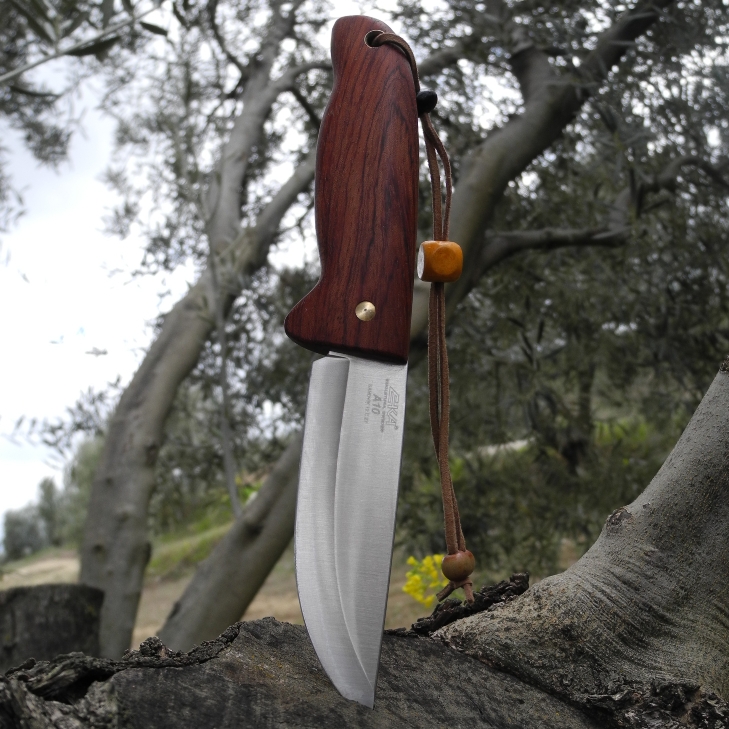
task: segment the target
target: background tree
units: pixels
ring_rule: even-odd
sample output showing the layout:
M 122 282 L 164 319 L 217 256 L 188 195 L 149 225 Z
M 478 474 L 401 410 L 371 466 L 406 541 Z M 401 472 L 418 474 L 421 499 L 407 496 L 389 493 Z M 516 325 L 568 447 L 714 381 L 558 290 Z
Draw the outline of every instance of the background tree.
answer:
M 20 559 L 40 550 L 48 544 L 43 532 L 36 504 L 31 504 L 21 509 L 7 512 L 4 517 L 3 538 L 3 549 L 5 559 L 12 560 Z
M 495 569 L 515 560 L 525 533 L 539 542 L 545 571 L 554 566 L 555 535 L 576 534 L 587 547 L 607 511 L 631 498 L 644 473 L 654 470 L 708 382 L 725 340 L 724 178 L 726 85 L 724 6 L 664 2 L 627 9 L 591 2 L 556 5 L 454 2 L 426 13 L 417 3 L 404 3 L 395 14 L 421 60 L 421 75 L 441 93 L 436 120 L 452 153 L 456 178 L 452 235 L 466 251 L 466 274 L 448 293 L 453 330 L 454 449 L 471 514 L 468 539 L 483 539 L 485 558 Z M 82 580 L 106 591 L 101 644 L 106 655 L 119 655 L 128 644 L 149 551 L 148 518 L 156 483 L 171 482 L 180 441 L 163 442 L 169 414 L 183 413 L 195 391 L 208 403 L 210 433 L 230 425 L 236 441 L 229 444 L 238 466 L 252 470 L 281 454 L 262 488 L 194 578 L 161 633 L 172 647 L 185 647 L 215 634 L 239 617 L 292 536 L 301 415 L 309 356 L 282 340 L 281 315 L 307 288 L 316 269 L 287 270 L 276 252 L 313 243 L 310 216 L 314 141 L 330 82 L 323 29 L 330 10 L 315 3 L 218 3 L 174 5 L 169 35 L 110 50 L 102 70 L 109 82 L 104 106 L 119 119 L 119 157 L 108 178 L 126 197 L 109 226 L 121 235 L 138 224 L 150 240 L 142 270 L 154 271 L 193 261 L 200 279 L 158 325 L 157 337 L 112 414 L 92 492 L 82 555 Z M 432 547 L 414 515 L 435 507 L 422 408 L 423 375 L 413 366 L 400 536 L 422 550 Z M 538 531 L 544 483 L 548 494 L 567 496 L 557 529 Z M 427 289 L 417 285 L 413 322 L 413 364 L 422 356 Z M 484 445 L 527 439 L 528 449 L 502 471 Z M 647 418 L 642 444 L 629 443 L 633 482 L 622 482 L 621 432 L 639 431 Z M 218 440 L 207 441 L 218 474 L 226 457 Z M 224 420 L 218 417 L 224 382 L 229 391 Z M 612 505 L 600 497 L 613 474 Z M 424 186 L 421 206 L 425 228 L 429 206 Z M 222 310 L 228 340 L 220 336 Z

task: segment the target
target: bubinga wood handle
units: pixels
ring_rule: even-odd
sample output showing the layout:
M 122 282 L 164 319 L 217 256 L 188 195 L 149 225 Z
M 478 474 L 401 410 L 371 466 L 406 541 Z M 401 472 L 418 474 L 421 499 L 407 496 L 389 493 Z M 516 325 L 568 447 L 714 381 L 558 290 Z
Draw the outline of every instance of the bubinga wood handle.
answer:
M 285 321 L 285 333 L 299 345 L 317 352 L 339 351 L 375 359 L 406 362 L 408 358 L 416 245 L 419 152 L 415 90 L 411 69 L 404 55 L 390 44 L 375 48 L 366 44 L 365 35 L 373 30 L 391 31 L 385 23 L 363 16 L 339 18 L 332 32 L 333 90 L 323 118 L 318 141 L 315 196 L 316 231 L 321 262 L 321 277 L 315 288 L 291 310 Z

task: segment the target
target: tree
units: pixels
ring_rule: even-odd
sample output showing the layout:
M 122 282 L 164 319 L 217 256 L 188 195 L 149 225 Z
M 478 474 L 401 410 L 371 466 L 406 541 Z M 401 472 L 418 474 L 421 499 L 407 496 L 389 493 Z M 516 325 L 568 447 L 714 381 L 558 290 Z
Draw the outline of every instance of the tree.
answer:
M 60 546 L 63 541 L 63 524 L 64 518 L 62 500 L 62 496 L 52 478 L 43 478 L 38 487 L 38 503 L 32 503 L 19 510 L 6 512 L 4 520 L 4 551 L 6 559 L 19 559 L 34 553 L 48 546 Z
M 633 201 L 672 187 L 679 171 L 692 164 L 688 159 L 665 157 L 640 156 L 641 164 L 655 165 L 656 177 L 651 180 L 645 168 L 639 174 L 647 178 L 635 188 L 619 189 L 614 182 L 607 191 L 604 180 L 591 217 L 595 225 L 578 229 L 568 228 L 564 219 L 558 227 L 536 230 L 513 230 L 507 234 L 491 231 L 483 244 L 483 230 L 492 223 L 515 224 L 523 208 L 535 198 L 544 205 L 549 196 L 529 194 L 521 206 L 508 184 L 519 177 L 525 168 L 538 169 L 539 178 L 551 183 L 548 192 L 574 194 L 575 187 L 565 185 L 560 167 L 572 152 L 584 163 L 583 172 L 595 166 L 600 154 L 576 155 L 577 140 L 566 130 L 568 123 L 590 125 L 603 117 L 583 112 L 574 120 L 592 86 L 578 93 L 571 84 L 557 85 L 555 71 L 544 52 L 523 37 L 526 24 L 536 36 L 549 23 L 535 10 L 534 28 L 524 18 L 519 27 L 510 26 L 513 45 L 524 40 L 526 47 L 512 58 L 512 65 L 525 97 L 525 108 L 461 158 L 457 167 L 457 190 L 454 200 L 453 235 L 467 250 L 467 276 L 450 290 L 451 311 L 495 264 L 530 249 L 552 249 L 566 246 L 620 248 L 628 244 L 630 224 L 641 220 Z M 208 561 L 201 567 L 159 635 L 172 647 L 186 648 L 220 630 L 241 612 L 267 573 L 255 548 L 259 532 L 262 545 L 283 520 L 292 525 L 290 502 L 281 495 L 295 488 L 296 472 L 295 468 L 278 470 L 261 492 L 271 494 L 268 510 L 257 507 L 250 523 L 240 519 Z M 592 54 L 582 53 L 580 68 L 593 85 L 651 24 L 642 7 L 635 22 L 631 13 L 619 19 L 594 42 Z M 629 91 L 637 95 L 640 82 L 627 70 L 628 78 L 616 74 L 610 78 L 615 96 L 624 99 Z M 417 348 L 424 321 L 423 298 L 415 310 L 413 330 Z M 653 44 L 661 44 L 660 30 L 651 31 L 651 54 L 672 66 L 678 59 L 668 60 Z M 496 206 L 504 194 L 514 207 L 513 220 Z M 282 463 L 296 463 L 295 442 Z M 606 129 L 615 144 L 623 144 L 614 127 Z M 461 19 L 476 24 L 460 5 Z M 559 164 L 545 150 L 556 147 Z M 433 25 L 421 32 L 427 39 L 433 35 Z M 581 411 L 590 415 L 589 399 Z M 425 75 L 429 67 L 427 60 L 420 68 Z M 542 38 L 541 49 L 553 47 Z M 417 37 L 415 23 L 408 28 Z M 565 214 L 575 211 L 565 204 Z M 538 205 L 526 210 L 533 215 Z M 619 321 L 631 320 L 622 313 Z M 604 93 L 601 100 L 610 107 Z M 456 113 L 446 119 L 452 123 Z M 571 175 L 576 166 L 569 164 Z M 600 260 L 597 253 L 590 260 Z
M 213 358 L 225 383 L 231 372 L 222 351 L 220 313 L 229 318 L 229 336 L 250 302 L 266 273 L 286 285 L 286 277 L 267 263 L 272 247 L 305 228 L 313 169 L 314 137 L 329 85 L 327 55 L 315 37 L 327 18 L 323 8 L 305 3 L 222 5 L 174 5 L 175 35 L 147 42 L 144 55 L 119 47 L 106 60 L 110 84 L 105 106 L 118 117 L 120 147 L 144 161 L 134 170 L 113 169 L 109 178 L 127 197 L 111 224 L 121 234 L 149 208 L 147 269 L 171 267 L 186 259 L 196 262 L 201 278 L 159 324 L 157 337 L 113 413 L 92 492 L 82 554 L 82 581 L 106 591 L 101 638 L 104 655 L 117 656 L 128 646 L 149 550 L 147 515 L 166 422 L 180 387 L 203 357 Z M 671 192 L 679 191 L 698 218 L 724 209 L 723 183 L 725 66 L 709 57 L 721 58 L 722 6 L 660 3 L 615 12 L 597 3 L 557 6 L 455 3 L 425 15 L 418 4 L 403 4 L 398 16 L 421 57 L 420 74 L 437 82 L 443 98 L 439 118 L 453 153 L 457 184 L 453 213 L 453 236 L 466 251 L 466 275 L 448 291 L 451 315 L 498 264 L 529 251 L 596 248 L 626 250 L 650 223 L 658 233 L 670 225 Z M 200 570 L 166 624 L 161 635 L 174 649 L 211 637 L 239 617 L 292 535 L 299 439 L 293 435 L 260 492 Z M 483 129 L 472 100 L 484 98 L 488 73 L 505 76 L 522 101 L 503 99 L 494 128 Z M 575 378 L 583 394 L 571 442 L 578 445 L 589 425 L 593 368 L 589 360 Z M 422 354 L 427 289 L 417 285 L 413 322 L 413 364 Z M 304 356 L 287 354 L 292 371 L 281 387 L 280 400 L 297 401 Z M 578 321 L 570 331 L 587 352 L 591 342 Z M 145 178 L 154 194 L 145 199 L 133 183 Z M 575 195 L 585 181 L 594 186 L 592 196 Z M 615 163 L 610 175 L 605 172 L 605 157 Z M 553 198 L 552 216 L 541 213 Z
M 60 89 L 50 89 L 47 83 L 32 83 L 27 75 L 32 69 L 60 58 L 82 58 L 91 56 L 102 62 L 113 47 L 121 43 L 133 50 L 138 40 L 137 23 L 148 32 L 165 34 L 164 29 L 141 19 L 158 7 L 156 2 L 140 13 L 131 2 L 124 2 L 120 13 L 109 0 L 96 3 L 83 0 L 36 1 L 6 0 L 2 5 L 2 16 L 0 20 L 0 40 L 3 50 L 0 60 L 0 118 L 11 128 L 20 132 L 29 151 L 42 163 L 57 167 L 66 157 L 71 137 L 77 126 L 72 110 L 61 103 L 72 94 L 88 71 L 80 64 L 67 68 L 67 78 Z M 6 230 L 13 220 L 22 210 L 22 202 L 0 158 L 0 231 Z
M 40 550 L 48 543 L 42 530 L 37 505 L 32 504 L 19 510 L 6 512 L 4 519 L 4 527 L 3 546 L 6 559 L 13 560 L 20 559 Z
M 640 498 L 610 515 L 597 542 L 577 565 L 526 590 L 524 574 L 479 593 L 473 610 L 452 599 L 437 607 L 432 618 L 385 637 L 374 712 L 342 698 L 323 676 L 303 627 L 283 625 L 272 619 L 230 626 L 220 637 L 185 654 L 171 652 L 156 638 L 149 639 L 119 662 L 73 654 L 34 666 L 32 660 L 0 680 L 0 720 L 7 725 L 59 726 L 59 717 L 88 726 L 135 726 L 141 723 L 181 727 L 224 723 L 242 715 L 254 726 L 400 726 L 404 720 L 411 725 L 580 727 L 648 727 L 720 729 L 729 719 L 727 654 L 729 635 L 726 623 L 729 533 L 729 483 L 727 472 L 729 413 L 729 360 L 725 362 L 670 457 Z
M 43 526 L 43 530 L 48 544 L 52 546 L 60 546 L 63 541 L 61 518 L 60 492 L 52 478 L 44 478 L 39 485 L 39 495 L 38 512 L 40 520 Z

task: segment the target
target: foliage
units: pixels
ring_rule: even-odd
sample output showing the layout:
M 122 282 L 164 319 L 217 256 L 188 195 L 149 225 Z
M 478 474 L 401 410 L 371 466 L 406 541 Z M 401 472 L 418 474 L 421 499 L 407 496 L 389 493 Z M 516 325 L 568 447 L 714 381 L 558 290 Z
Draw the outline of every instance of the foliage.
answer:
M 88 439 L 80 443 L 64 473 L 64 488 L 59 501 L 59 513 L 57 519 L 60 525 L 62 543 L 78 548 L 81 544 L 94 473 L 99 462 L 103 447 L 103 438 L 96 437 Z
M 43 531 L 36 504 L 32 504 L 21 509 L 6 512 L 4 518 L 4 526 L 3 549 L 5 559 L 10 560 L 20 559 L 34 553 L 47 546 L 48 542 Z
M 452 472 L 467 546 L 476 556 L 478 569 L 494 576 L 519 571 L 529 571 L 542 577 L 565 568 L 563 550 L 567 541 L 578 556 L 592 544 L 610 512 L 634 499 L 653 477 L 676 439 L 679 430 L 674 427 L 661 432 L 643 422 L 624 421 L 597 426 L 578 466 L 574 469 L 567 458 L 535 435 L 532 440 L 499 447 L 478 447 L 467 453 L 460 452 L 452 459 Z M 441 494 L 438 475 L 427 457 L 417 461 L 410 460 L 402 481 L 398 539 L 407 549 L 424 555 L 443 546 Z
M 4 525 L 3 551 L 6 560 L 14 560 L 28 556 L 48 546 L 60 546 L 64 541 L 64 524 L 65 510 L 62 502 L 64 495 L 58 488 L 52 478 L 45 478 L 40 483 L 38 489 L 38 501 L 18 510 L 11 510 L 5 513 Z
M 230 522 L 228 521 L 220 525 L 211 527 L 204 530 L 198 530 L 190 536 L 173 538 L 171 534 L 166 539 L 155 546 L 146 573 L 149 578 L 156 579 L 173 579 L 181 577 L 193 570 L 197 565 L 205 559 L 230 528 Z
M 79 444 L 64 473 L 64 486 L 60 490 L 53 479 L 45 478 L 39 483 L 37 501 L 19 510 L 6 512 L 4 527 L 4 549 L 5 559 L 17 559 L 34 553 L 48 546 L 80 546 L 94 472 L 100 457 L 103 441 L 97 438 L 85 440 Z
M 37 508 L 39 520 L 43 526 L 43 530 L 47 543 L 52 546 L 60 546 L 63 540 L 62 525 L 61 520 L 60 507 L 61 495 L 53 479 L 49 478 L 44 478 L 39 485 L 39 499 Z
M 66 158 L 72 134 L 78 128 L 78 120 L 73 111 L 72 97 L 81 80 L 96 70 L 95 64 L 102 63 L 117 45 L 133 51 L 143 45 L 145 32 L 140 33 L 133 25 L 138 13 L 132 3 L 125 0 L 118 10 L 110 0 L 5 0 L 0 13 L 0 77 L 8 77 L 0 83 L 0 122 L 19 132 L 27 148 L 40 163 L 56 167 Z M 5 167 L 5 159 L 0 155 L 0 231 L 6 230 L 22 209 L 22 200 L 13 187 Z M 62 80 L 38 81 L 32 70 L 23 70 L 32 64 L 44 63 L 63 55 L 75 57 L 75 62 L 63 65 Z M 6 148 L 0 147 L 0 153 L 6 153 Z M 143 15 L 155 6 L 151 5 Z
M 432 607 L 436 600 L 436 593 L 448 584 L 448 580 L 441 574 L 440 569 L 443 558 L 442 554 L 425 555 L 420 561 L 411 555 L 407 560 L 407 564 L 412 568 L 406 574 L 406 582 L 402 590 L 427 608 Z

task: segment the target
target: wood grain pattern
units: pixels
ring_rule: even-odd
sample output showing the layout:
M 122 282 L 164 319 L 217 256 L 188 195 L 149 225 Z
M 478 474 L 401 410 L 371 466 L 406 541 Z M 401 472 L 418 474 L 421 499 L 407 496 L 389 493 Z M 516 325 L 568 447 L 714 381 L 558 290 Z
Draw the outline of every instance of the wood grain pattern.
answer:
M 301 346 L 323 353 L 335 350 L 370 358 L 401 362 L 407 362 L 415 264 L 419 152 L 415 92 L 411 69 L 403 54 L 391 45 L 373 49 L 364 42 L 365 35 L 372 30 L 391 31 L 386 24 L 363 15 L 338 19 L 332 32 L 333 91 L 323 118 L 318 142 L 315 199 L 316 230 L 321 261 L 321 278 L 315 288 L 291 310 L 284 324 L 287 335 Z M 377 315 L 370 321 L 360 321 L 355 314 L 356 305 L 365 300 L 374 303 Z

